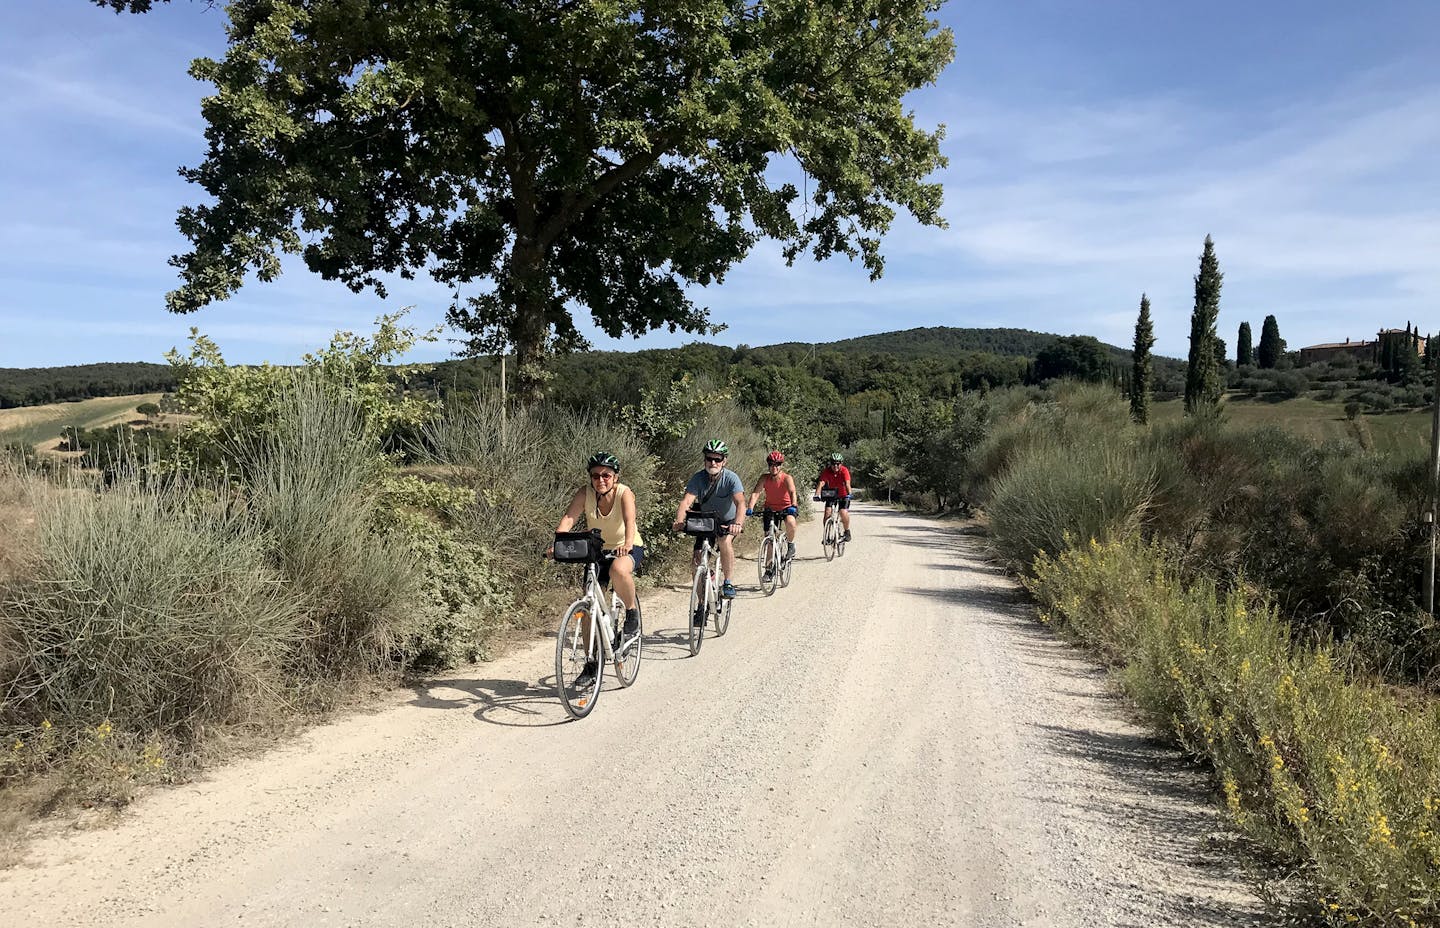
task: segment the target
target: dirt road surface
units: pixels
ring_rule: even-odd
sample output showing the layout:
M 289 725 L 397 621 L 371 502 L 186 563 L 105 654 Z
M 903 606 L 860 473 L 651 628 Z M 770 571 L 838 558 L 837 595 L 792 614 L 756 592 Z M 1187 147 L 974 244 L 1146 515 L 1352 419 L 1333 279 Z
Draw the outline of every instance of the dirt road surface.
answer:
M 1130 720 L 1097 665 L 1038 625 L 1010 582 L 981 556 L 983 541 L 959 525 L 857 506 L 854 541 L 836 562 L 820 560 L 817 524 L 802 526 L 795 581 L 768 599 L 754 587 L 754 562 L 740 561 L 742 592 L 729 633 L 690 658 L 680 639 L 684 593 L 657 589 L 645 599 L 649 642 L 637 683 L 627 691 L 608 686 L 590 718 L 568 723 L 552 691 L 553 645 L 549 639 L 394 697 L 374 710 L 316 729 L 286 747 L 218 769 L 202 782 L 154 794 L 132 808 L 117 827 L 44 835 L 21 864 L 0 874 L 3 922 L 12 927 L 109 926 L 454 926 L 1190 926 L 1266 924 L 1229 856 L 1202 777 Z

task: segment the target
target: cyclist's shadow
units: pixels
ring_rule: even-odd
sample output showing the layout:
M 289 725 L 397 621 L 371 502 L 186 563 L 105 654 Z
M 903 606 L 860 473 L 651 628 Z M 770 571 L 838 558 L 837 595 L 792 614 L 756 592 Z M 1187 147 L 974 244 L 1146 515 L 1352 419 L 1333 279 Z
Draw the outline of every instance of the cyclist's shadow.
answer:
M 507 679 L 433 679 L 411 686 L 417 697 L 410 704 L 425 708 L 447 709 L 477 706 L 473 713 L 476 720 L 507 727 L 544 727 L 562 724 L 569 720 L 558 699 L 554 678 L 552 674 L 533 682 Z M 461 697 L 443 697 L 434 691 L 442 689 L 464 693 Z

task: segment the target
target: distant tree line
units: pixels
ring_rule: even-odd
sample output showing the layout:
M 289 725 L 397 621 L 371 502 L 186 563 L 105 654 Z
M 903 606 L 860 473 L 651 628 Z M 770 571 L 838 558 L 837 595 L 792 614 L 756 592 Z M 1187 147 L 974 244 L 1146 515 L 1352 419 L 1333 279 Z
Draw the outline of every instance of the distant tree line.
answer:
M 0 368 L 0 408 L 6 408 L 82 400 L 97 397 L 173 391 L 177 384 L 176 374 L 169 364 L 135 363 L 102 363 L 74 366 L 39 368 Z

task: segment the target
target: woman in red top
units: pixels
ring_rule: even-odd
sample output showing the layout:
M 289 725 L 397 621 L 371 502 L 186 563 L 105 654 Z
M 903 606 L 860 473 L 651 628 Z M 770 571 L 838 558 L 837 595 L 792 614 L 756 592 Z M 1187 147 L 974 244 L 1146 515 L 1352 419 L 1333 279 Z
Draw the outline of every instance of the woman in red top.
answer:
M 768 532 L 773 519 L 783 515 L 785 531 L 788 541 L 787 557 L 793 557 L 795 553 L 794 541 L 796 529 L 797 493 L 793 477 L 783 471 L 785 456 L 777 450 L 769 453 L 766 458 L 767 472 L 759 478 L 748 502 L 747 515 L 752 514 L 756 502 L 763 491 L 765 498 L 763 521 L 764 529 Z

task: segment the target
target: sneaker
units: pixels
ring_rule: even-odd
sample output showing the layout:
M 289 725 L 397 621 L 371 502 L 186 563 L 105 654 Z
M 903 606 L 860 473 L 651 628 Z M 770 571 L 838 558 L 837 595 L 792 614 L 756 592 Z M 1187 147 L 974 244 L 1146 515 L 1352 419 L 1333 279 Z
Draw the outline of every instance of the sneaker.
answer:
M 788 559 L 794 559 L 796 552 L 796 548 L 794 542 L 789 542 L 788 545 L 786 557 Z
M 692 626 L 698 628 L 703 628 L 705 624 L 705 616 L 706 610 L 702 607 L 698 607 L 695 611 L 692 618 Z
M 639 614 L 638 610 L 627 610 L 623 628 L 623 635 L 625 639 L 633 638 L 639 631 Z
M 593 685 L 595 680 L 597 669 L 597 663 L 592 661 L 586 663 L 580 674 L 576 678 L 574 682 L 574 686 L 579 689 L 584 689 Z
M 775 572 L 773 569 L 767 569 L 763 575 L 763 579 L 766 583 L 774 578 Z
M 849 530 L 846 530 L 843 534 L 842 541 L 849 542 L 851 539 L 851 534 Z
M 736 597 L 736 589 L 733 584 L 733 583 L 727 580 L 722 586 L 721 593 L 722 597 L 728 599 L 732 599 Z

